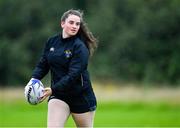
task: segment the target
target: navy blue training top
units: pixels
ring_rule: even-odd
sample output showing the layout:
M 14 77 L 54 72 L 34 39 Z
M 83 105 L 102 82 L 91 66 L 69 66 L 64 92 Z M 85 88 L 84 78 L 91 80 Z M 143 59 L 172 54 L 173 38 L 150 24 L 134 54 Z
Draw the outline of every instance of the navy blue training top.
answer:
M 67 38 L 62 38 L 61 34 L 58 34 L 54 36 L 50 38 L 49 38 L 45 45 L 45 47 L 42 55 L 33 72 L 32 77 L 40 80 L 47 74 L 50 69 L 51 73 L 51 83 L 52 95 L 55 95 L 59 93 L 78 93 L 87 88 L 91 88 L 91 84 L 88 71 L 87 70 L 89 55 L 89 51 L 85 43 L 76 36 L 74 36 Z

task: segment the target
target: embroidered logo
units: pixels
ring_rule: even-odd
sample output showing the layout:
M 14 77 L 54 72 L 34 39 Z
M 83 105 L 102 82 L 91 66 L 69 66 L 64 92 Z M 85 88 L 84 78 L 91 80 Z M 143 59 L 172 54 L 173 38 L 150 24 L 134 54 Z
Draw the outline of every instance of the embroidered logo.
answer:
M 67 58 L 69 58 L 73 55 L 72 54 L 71 50 L 66 50 L 64 51 L 66 59 Z
M 52 52 L 54 52 L 54 47 L 51 47 L 50 50 Z

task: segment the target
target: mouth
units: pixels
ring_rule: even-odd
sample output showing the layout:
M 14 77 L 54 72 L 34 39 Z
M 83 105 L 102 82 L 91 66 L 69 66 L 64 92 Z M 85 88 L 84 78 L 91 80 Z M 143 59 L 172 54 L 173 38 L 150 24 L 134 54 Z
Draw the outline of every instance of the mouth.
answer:
M 71 30 L 72 33 L 76 33 L 78 31 L 76 30 Z

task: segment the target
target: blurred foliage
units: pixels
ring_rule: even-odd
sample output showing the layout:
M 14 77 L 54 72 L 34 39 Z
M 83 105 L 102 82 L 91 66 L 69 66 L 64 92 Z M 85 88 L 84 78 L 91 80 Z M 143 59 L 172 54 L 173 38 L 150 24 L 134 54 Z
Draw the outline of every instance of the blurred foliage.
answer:
M 59 25 L 60 18 L 63 12 L 69 9 L 80 9 L 84 11 L 85 20 L 91 30 L 99 39 L 99 48 L 91 60 L 90 67 L 90 72 L 93 79 L 98 80 L 112 80 L 133 81 L 161 83 L 169 83 L 177 86 L 180 82 L 180 28 L 180 1 L 178 0 L 110 0 L 112 1 L 106 0 L 55 0 L 54 1 L 48 0 L 30 0 L 32 1 L 20 0 L 16 1 L 12 0 L 0 0 L 0 14 L 1 18 L 0 23 L 0 59 L 0 85 L 23 84 L 29 80 L 32 72 L 40 56 L 44 44 L 49 37 L 61 31 Z

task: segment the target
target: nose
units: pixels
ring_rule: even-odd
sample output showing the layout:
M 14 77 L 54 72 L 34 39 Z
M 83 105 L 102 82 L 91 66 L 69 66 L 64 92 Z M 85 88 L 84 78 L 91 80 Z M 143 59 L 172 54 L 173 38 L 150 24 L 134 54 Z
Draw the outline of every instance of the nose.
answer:
M 79 27 L 75 24 L 74 23 L 72 27 L 74 28 L 76 28 Z
M 75 23 L 73 24 L 72 25 L 73 28 L 78 28 L 80 26 L 76 23 Z

